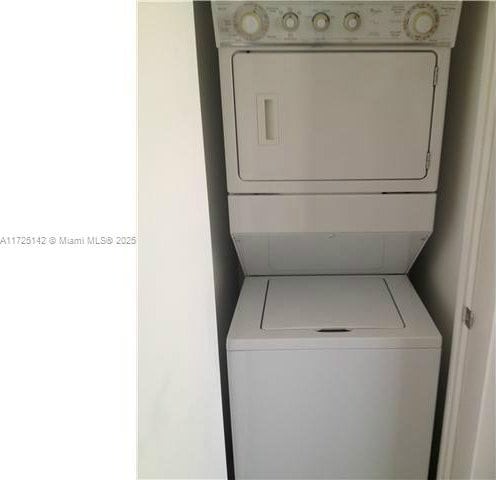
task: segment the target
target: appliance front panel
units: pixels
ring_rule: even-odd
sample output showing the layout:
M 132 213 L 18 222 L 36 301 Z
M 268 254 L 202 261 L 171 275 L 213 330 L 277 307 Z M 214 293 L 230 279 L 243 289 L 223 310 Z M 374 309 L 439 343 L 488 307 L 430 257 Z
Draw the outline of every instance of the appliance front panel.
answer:
M 427 479 L 439 365 L 440 349 L 426 348 L 381 348 L 376 346 L 369 349 L 340 349 L 257 351 L 228 351 L 228 369 L 235 470 L 236 478 L 255 479 Z M 381 341 L 380 337 L 375 340 L 377 346 Z
M 387 273 L 406 273 L 423 247 L 433 229 L 436 194 L 390 194 L 382 195 L 229 195 L 230 230 L 245 275 L 358 274 Z
M 437 56 L 434 51 L 265 51 L 237 52 L 232 58 L 239 178 L 244 181 L 303 181 L 342 180 L 369 181 L 392 180 L 420 180 L 426 176 L 427 169 Z
M 267 44 L 341 44 L 352 43 L 375 44 L 402 44 L 423 43 L 454 46 L 461 7 L 461 1 L 437 1 L 428 3 L 405 1 L 392 2 L 370 1 L 366 2 L 334 1 L 277 1 L 246 2 L 236 1 L 212 1 L 212 9 L 217 46 Z M 327 27 L 320 28 L 316 21 L 320 17 L 321 21 L 327 17 Z M 259 31 L 252 31 L 253 26 Z

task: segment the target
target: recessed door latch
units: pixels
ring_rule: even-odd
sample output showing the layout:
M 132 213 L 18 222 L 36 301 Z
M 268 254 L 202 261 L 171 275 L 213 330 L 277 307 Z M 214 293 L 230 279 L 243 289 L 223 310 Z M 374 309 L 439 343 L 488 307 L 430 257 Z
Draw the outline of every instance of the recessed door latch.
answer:
M 463 322 L 469 330 L 472 328 L 475 322 L 475 317 L 474 313 L 469 307 L 465 306 L 464 308 L 463 315 Z

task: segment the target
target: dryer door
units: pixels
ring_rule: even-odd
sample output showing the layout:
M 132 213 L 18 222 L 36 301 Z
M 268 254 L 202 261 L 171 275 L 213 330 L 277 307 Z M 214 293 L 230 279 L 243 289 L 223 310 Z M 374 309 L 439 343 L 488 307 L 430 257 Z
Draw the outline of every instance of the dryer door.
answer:
M 279 52 L 237 52 L 233 58 L 233 68 L 239 175 L 242 180 L 275 181 L 336 180 L 381 180 L 420 179 L 426 176 L 426 164 L 429 147 L 436 62 L 436 53 L 429 51 L 351 51 Z

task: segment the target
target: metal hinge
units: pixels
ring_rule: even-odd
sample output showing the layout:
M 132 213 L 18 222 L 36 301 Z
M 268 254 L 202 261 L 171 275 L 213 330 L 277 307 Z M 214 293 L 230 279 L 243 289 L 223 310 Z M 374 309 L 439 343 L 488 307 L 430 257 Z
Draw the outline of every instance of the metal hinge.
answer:
M 463 317 L 462 319 L 464 324 L 466 325 L 468 329 L 472 328 L 475 322 L 475 317 L 474 313 L 469 307 L 465 306 L 463 312 Z
M 436 86 L 438 82 L 438 77 L 439 67 L 437 66 L 435 66 L 434 70 L 433 85 Z
M 427 152 L 426 157 L 426 173 L 429 170 L 431 162 L 431 153 L 429 152 Z

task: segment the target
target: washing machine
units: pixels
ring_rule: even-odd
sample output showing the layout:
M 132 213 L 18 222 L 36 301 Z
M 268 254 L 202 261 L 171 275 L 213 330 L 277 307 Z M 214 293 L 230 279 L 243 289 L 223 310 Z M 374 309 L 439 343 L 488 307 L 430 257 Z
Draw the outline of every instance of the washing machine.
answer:
M 219 56 L 230 230 L 245 278 L 227 339 L 228 373 L 235 474 L 237 478 L 427 478 L 442 338 L 406 275 L 433 231 L 451 48 L 454 44 L 461 6 L 459 2 L 212 2 L 212 9 Z
M 231 416 L 234 448 L 235 473 L 238 478 L 415 479 L 427 478 L 440 356 L 441 337 L 406 275 L 386 276 L 306 276 L 248 277 L 244 283 L 227 340 Z
M 396 195 L 393 203 L 388 195 L 337 195 L 323 196 L 301 195 L 258 195 L 253 201 L 242 195 L 229 198 L 231 229 L 246 275 L 227 339 L 228 372 L 234 459 L 236 478 L 427 479 L 442 339 L 406 274 L 433 227 L 435 194 Z

